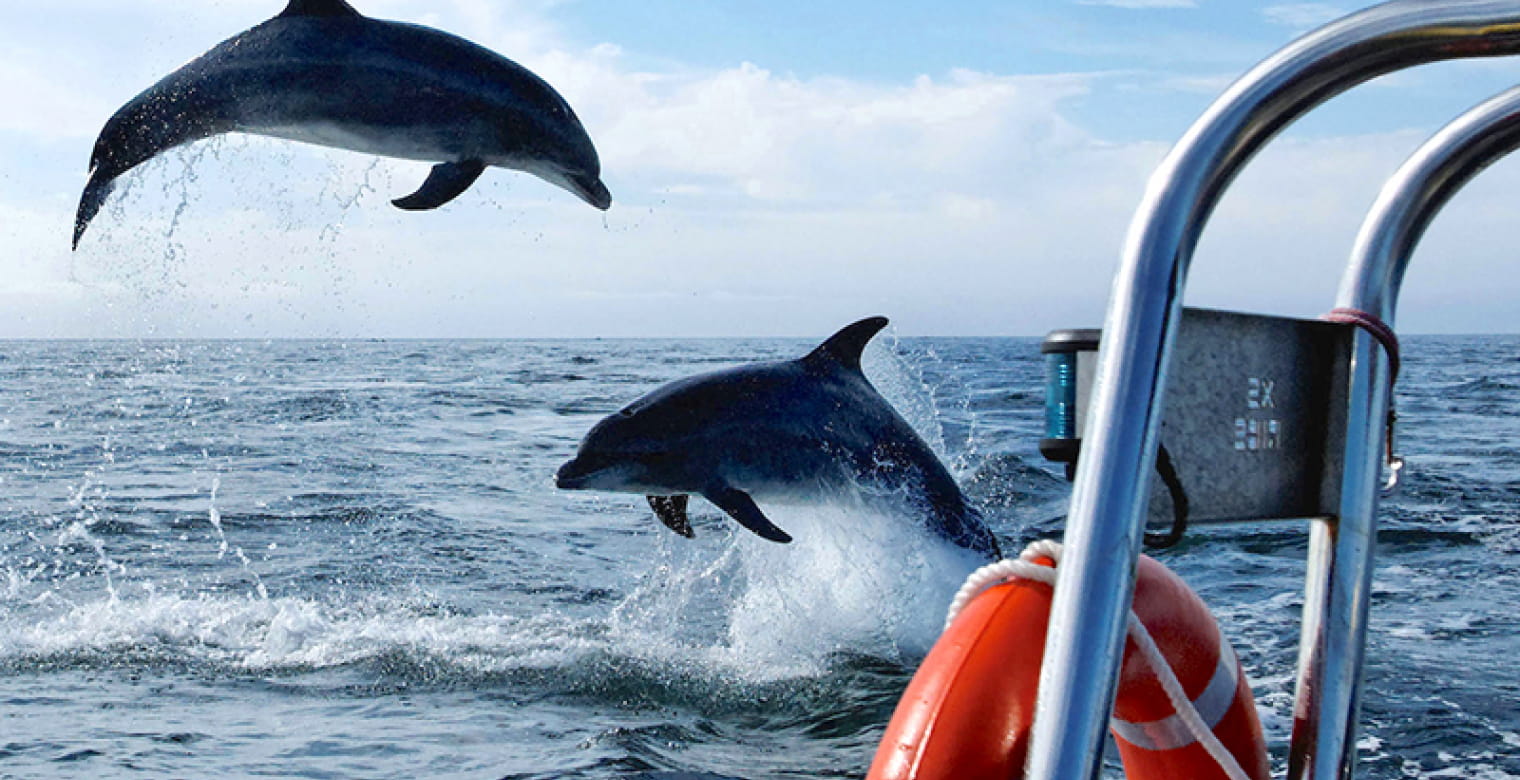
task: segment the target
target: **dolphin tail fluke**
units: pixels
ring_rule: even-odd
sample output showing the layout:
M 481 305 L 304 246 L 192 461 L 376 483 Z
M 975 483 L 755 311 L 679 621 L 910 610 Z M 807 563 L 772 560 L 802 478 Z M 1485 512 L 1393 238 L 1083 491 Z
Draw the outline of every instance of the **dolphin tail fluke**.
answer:
M 861 372 L 861 355 L 868 342 L 890 322 L 886 317 L 874 316 L 856 322 L 843 328 L 802 359 L 811 366 L 824 367 L 837 365 L 857 372 Z
M 792 537 L 775 525 L 762 513 L 749 494 L 731 487 L 723 487 L 704 492 L 704 497 L 722 510 L 743 526 L 761 537 L 774 542 L 787 543 L 792 542 Z
M 687 538 L 694 538 L 694 532 L 687 516 L 688 496 L 683 494 L 667 496 L 647 496 L 648 502 L 661 522 L 676 533 Z
M 442 163 L 435 166 L 419 190 L 409 196 L 392 201 L 395 206 L 403 210 L 416 211 L 435 209 L 456 198 L 470 187 L 484 172 L 486 165 L 482 160 L 468 160 L 459 162 Z
M 89 224 L 102 208 L 105 201 L 114 189 L 114 177 L 102 175 L 102 170 L 98 167 L 91 177 L 83 193 L 77 210 L 72 243 L 72 248 L 76 250 Z

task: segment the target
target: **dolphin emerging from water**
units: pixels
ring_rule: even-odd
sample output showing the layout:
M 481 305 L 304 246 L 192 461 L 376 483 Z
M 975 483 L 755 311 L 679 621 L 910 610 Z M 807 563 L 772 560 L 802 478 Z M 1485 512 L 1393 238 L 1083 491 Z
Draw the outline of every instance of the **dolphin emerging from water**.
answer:
M 550 85 L 520 65 L 469 41 L 428 27 L 365 18 L 344 0 L 291 0 L 282 14 L 226 41 L 171 74 L 121 108 L 106 124 L 93 150 L 90 177 L 77 211 L 73 243 L 75 248 L 92 218 L 98 213 L 119 176 L 167 149 L 223 133 L 240 131 L 386 156 L 439 163 L 417 192 L 393 203 L 404 210 L 422 210 L 440 207 L 466 190 L 489 165 L 525 171 L 571 192 L 598 209 L 608 209 L 612 198 L 600 178 L 600 161 L 591 140 L 569 105 Z
M 994 537 L 931 449 L 868 381 L 861 369 L 861 354 L 868 341 L 889 322 L 885 317 L 874 317 L 850 324 L 801 359 L 749 365 L 678 380 L 659 388 L 595 425 L 584 439 L 575 458 L 560 467 L 555 480 L 560 488 L 643 493 L 663 524 L 685 537 L 694 535 L 686 513 L 690 493 L 703 496 L 749 530 L 771 541 L 789 542 L 792 538 L 768 519 L 754 500 L 804 499 L 858 485 L 903 495 L 927 512 L 927 527 L 940 537 L 990 558 L 1000 556 Z

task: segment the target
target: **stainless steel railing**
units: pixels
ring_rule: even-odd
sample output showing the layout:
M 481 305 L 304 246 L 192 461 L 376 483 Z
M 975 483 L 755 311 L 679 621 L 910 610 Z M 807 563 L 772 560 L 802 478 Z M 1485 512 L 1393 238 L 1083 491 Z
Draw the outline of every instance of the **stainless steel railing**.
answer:
M 1520 53 L 1520 3 L 1513 0 L 1399 0 L 1362 11 L 1309 34 L 1270 57 L 1229 88 L 1190 129 L 1153 176 L 1130 231 L 1105 324 L 1092 407 L 1075 484 L 1047 643 L 1027 777 L 1048 780 L 1096 777 L 1101 769 L 1102 741 L 1113 700 L 1158 435 L 1166 378 L 1192 252 L 1215 203 L 1240 169 L 1275 133 L 1325 100 L 1375 76 L 1435 60 Z M 1367 336 L 1357 337 L 1350 412 L 1340 516 L 1315 524 L 1306 597 L 1299 697 L 1295 719 L 1293 778 L 1327 779 L 1348 775 L 1355 748 L 1355 709 L 1358 698 L 1381 447 L 1379 410 L 1387 410 L 1386 367 Z M 1349 283 L 1343 301 L 1363 300 L 1360 283 Z
M 1315 521 L 1311 537 L 1309 577 L 1301 643 L 1295 725 L 1289 765 L 1289 778 L 1327 778 L 1348 776 L 1354 742 L 1373 559 L 1376 509 L 1381 475 L 1382 425 L 1389 408 L 1387 363 L 1378 345 L 1364 332 L 1355 335 L 1350 376 L 1351 413 L 1362 418 L 1349 427 L 1341 500 L 1341 517 L 1366 518 L 1349 532 L 1330 521 Z M 1361 227 L 1336 304 L 1372 313 L 1391 326 L 1404 273 L 1416 245 L 1432 218 L 1467 181 L 1494 161 L 1520 146 L 1520 87 L 1492 98 L 1447 125 L 1415 152 L 1387 182 Z

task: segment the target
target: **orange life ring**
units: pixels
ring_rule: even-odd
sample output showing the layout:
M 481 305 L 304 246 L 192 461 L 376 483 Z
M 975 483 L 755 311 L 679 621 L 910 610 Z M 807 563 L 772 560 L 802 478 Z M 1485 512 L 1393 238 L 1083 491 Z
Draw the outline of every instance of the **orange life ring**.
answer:
M 970 600 L 936 643 L 904 693 L 876 753 L 867 780 L 1007 780 L 1022 776 L 1034 714 L 1037 686 L 1051 604 L 1051 586 L 1037 580 L 1013 579 L 985 590 Z M 1173 671 L 1198 715 L 1251 780 L 1268 780 L 1270 774 L 1264 739 L 1247 680 L 1229 644 L 1201 600 L 1177 576 L 1150 557 L 1140 557 L 1133 610 Z M 1160 780 L 1229 778 L 1226 772 L 1181 721 L 1133 633 L 1126 643 L 1112 726 L 1128 779 Z M 1048 568 L 1056 565 L 1052 557 L 1026 554 L 1024 559 Z

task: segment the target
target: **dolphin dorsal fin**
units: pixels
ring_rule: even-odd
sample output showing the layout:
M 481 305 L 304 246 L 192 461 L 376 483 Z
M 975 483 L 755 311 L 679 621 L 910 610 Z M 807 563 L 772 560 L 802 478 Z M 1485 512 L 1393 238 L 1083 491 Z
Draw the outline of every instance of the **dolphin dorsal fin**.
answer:
M 886 317 L 874 316 L 856 322 L 843 328 L 802 359 L 809 366 L 820 367 L 836 365 L 861 373 L 861 355 L 868 342 L 890 322 Z
M 360 16 L 359 12 L 344 0 L 289 0 L 287 7 L 279 16 L 284 17 L 300 16 L 321 17 Z

